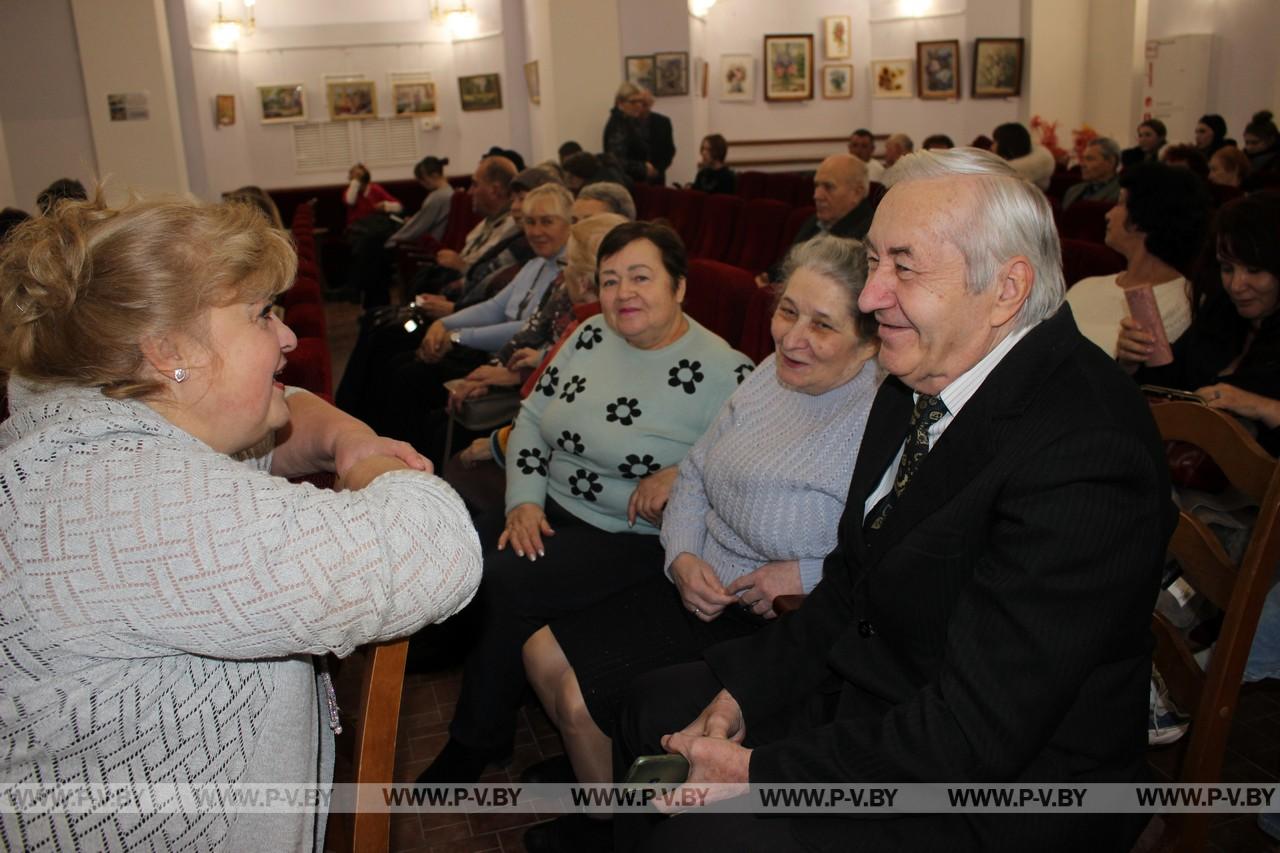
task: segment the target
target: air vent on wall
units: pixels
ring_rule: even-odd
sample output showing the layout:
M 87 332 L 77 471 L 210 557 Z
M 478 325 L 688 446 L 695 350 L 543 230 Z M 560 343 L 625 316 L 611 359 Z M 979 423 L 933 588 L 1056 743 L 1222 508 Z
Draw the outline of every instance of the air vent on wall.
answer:
M 413 119 L 372 119 L 359 122 L 360 143 L 364 161 L 370 163 L 384 164 L 413 163 L 418 159 L 417 138 Z
M 355 160 L 351 137 L 348 127 L 351 122 L 300 123 L 292 125 L 296 171 L 302 172 L 313 171 L 346 170 Z

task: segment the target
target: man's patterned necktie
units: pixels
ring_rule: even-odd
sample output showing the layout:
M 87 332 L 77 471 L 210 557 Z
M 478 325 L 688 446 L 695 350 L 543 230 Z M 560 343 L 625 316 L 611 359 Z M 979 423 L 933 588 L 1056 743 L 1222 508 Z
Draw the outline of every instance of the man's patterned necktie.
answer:
M 939 396 L 920 395 L 916 402 L 910 423 L 906 443 L 897 470 L 892 489 L 875 505 L 864 521 L 864 531 L 879 531 L 894 505 L 905 489 L 929 450 L 928 430 L 947 413 L 947 408 Z

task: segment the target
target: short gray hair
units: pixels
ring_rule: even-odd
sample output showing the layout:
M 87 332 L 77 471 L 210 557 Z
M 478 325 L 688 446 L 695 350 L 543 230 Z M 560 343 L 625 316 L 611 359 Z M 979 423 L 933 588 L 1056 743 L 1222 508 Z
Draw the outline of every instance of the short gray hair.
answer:
M 637 218 L 637 209 L 631 194 L 623 185 L 612 182 L 595 182 L 582 187 L 578 194 L 578 198 L 598 201 L 607 205 L 612 212 L 623 216 L 633 221 Z
M 1065 298 L 1060 242 L 1049 203 L 1041 190 L 1022 178 L 1000 157 L 973 147 L 947 150 L 922 151 L 902 157 L 884 177 L 887 186 L 934 179 L 968 179 L 974 187 L 972 210 L 962 212 L 966 224 L 981 223 L 979 227 L 953 227 L 950 238 L 965 257 L 968 291 L 982 293 L 995 282 L 1000 266 L 1015 256 L 1026 256 L 1035 273 L 1031 291 L 1017 318 L 1017 329 L 1027 328 L 1055 313 Z
M 860 312 L 857 303 L 866 284 L 868 272 L 867 250 L 861 241 L 828 234 L 822 234 L 795 246 L 788 253 L 781 267 L 781 278 L 784 283 L 799 269 L 808 269 L 836 283 L 849 299 L 850 315 L 854 321 L 858 337 L 863 340 L 878 340 L 877 330 L 878 325 L 874 315 Z
M 1103 155 L 1117 165 L 1120 163 L 1121 153 L 1121 147 L 1115 140 L 1107 137 L 1097 137 L 1089 142 L 1088 145 L 1098 147 Z

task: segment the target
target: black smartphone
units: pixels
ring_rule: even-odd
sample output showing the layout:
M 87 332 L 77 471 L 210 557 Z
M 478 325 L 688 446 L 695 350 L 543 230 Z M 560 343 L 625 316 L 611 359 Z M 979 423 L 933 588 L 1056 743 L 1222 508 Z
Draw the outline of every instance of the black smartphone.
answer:
M 688 760 L 680 754 L 665 754 L 661 755 L 641 756 L 636 758 L 627 773 L 624 781 L 629 784 L 654 785 L 678 785 L 687 781 L 690 770 Z
M 1139 389 L 1145 394 L 1169 400 L 1186 401 L 1205 405 L 1205 401 L 1192 392 L 1160 386 L 1143 384 Z

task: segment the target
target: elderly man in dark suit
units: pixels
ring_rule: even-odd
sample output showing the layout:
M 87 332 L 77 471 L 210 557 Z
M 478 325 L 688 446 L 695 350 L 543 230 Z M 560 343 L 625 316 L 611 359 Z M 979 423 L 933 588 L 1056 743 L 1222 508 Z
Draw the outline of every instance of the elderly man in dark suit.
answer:
M 857 156 L 850 154 L 838 154 L 825 158 L 814 175 L 814 214 L 803 223 L 793 240 L 793 245 L 801 244 L 822 233 L 862 240 L 871 224 L 875 207 L 869 196 L 869 182 L 866 164 Z M 756 277 L 757 286 L 764 287 L 777 281 L 782 267 L 780 262 Z
M 882 366 L 891 374 L 875 399 L 853 475 L 837 548 L 826 560 L 823 579 L 799 610 L 749 637 L 710 648 L 703 661 L 653 672 L 636 681 L 615 737 L 617 773 L 637 755 L 678 751 L 691 761 L 690 783 L 832 782 L 851 783 L 947 781 L 1077 783 L 1127 781 L 1142 778 L 1152 641 L 1148 626 L 1174 516 L 1161 444 L 1144 400 L 1113 362 L 1081 336 L 1065 304 L 1058 242 L 1045 196 L 986 151 L 959 149 L 903 157 L 868 234 L 870 276 L 857 304 L 879 320 Z M 1129 850 L 1144 817 L 1103 814 L 908 814 L 890 820 L 693 813 L 638 827 L 633 816 L 619 816 L 618 846 L 662 850 L 1038 851 Z M 741 604 L 763 614 L 772 604 L 747 590 Z

